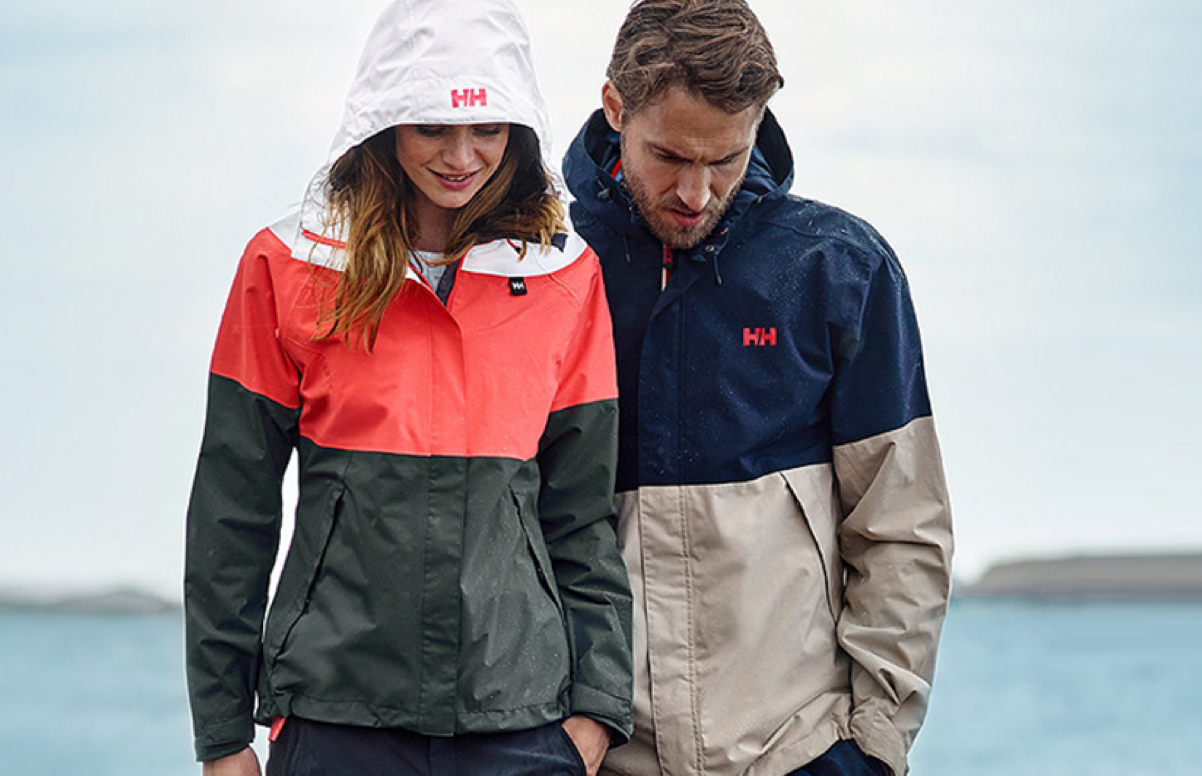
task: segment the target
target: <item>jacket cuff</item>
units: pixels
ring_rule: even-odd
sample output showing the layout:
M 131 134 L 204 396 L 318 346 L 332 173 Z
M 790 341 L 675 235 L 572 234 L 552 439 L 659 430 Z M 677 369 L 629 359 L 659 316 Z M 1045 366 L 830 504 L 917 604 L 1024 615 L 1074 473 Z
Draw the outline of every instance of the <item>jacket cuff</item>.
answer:
M 572 686 L 570 714 L 589 717 L 607 726 L 611 731 L 611 746 L 619 746 L 629 741 L 633 731 L 631 703 L 629 699 L 618 698 L 610 694 L 575 681 Z
M 908 773 L 907 748 L 900 734 L 885 714 L 877 707 L 871 705 L 858 708 L 853 712 L 850 724 L 852 736 L 864 753 L 881 761 L 890 768 L 894 776 L 904 776 Z
M 215 760 L 238 752 L 250 745 L 254 738 L 254 723 L 252 717 L 248 715 L 224 722 L 205 726 L 203 733 L 197 735 L 194 744 L 197 762 L 205 762 Z

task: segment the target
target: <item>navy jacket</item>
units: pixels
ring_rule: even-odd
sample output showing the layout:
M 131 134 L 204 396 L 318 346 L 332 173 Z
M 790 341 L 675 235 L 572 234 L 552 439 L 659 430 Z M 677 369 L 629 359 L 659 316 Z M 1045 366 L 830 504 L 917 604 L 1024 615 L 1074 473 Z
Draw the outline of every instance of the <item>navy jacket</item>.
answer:
M 642 222 L 625 188 L 612 174 L 619 156 L 619 138 L 598 111 L 575 139 L 565 160 L 573 224 L 601 258 L 617 348 L 620 416 L 618 476 L 620 535 L 635 594 L 636 733 L 632 744 L 612 753 L 609 763 L 618 772 L 783 773 L 814 759 L 838 739 L 851 738 L 900 774 L 923 715 L 950 584 L 951 512 L 931 416 L 918 329 L 905 276 L 892 250 L 870 225 L 836 208 L 789 194 L 794 163 L 784 135 L 770 111 L 763 119 L 745 181 L 714 231 L 694 249 L 674 252 L 675 270 L 661 290 L 664 247 Z

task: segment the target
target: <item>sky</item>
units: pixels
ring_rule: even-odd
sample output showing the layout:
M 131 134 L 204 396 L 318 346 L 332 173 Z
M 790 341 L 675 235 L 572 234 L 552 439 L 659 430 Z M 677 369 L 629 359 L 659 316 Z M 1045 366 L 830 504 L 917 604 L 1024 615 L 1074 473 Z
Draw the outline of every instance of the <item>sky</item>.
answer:
M 787 86 L 770 104 L 788 134 L 797 166 L 793 193 L 840 206 L 868 220 L 884 234 L 903 261 L 918 309 L 933 403 L 952 495 L 957 534 L 956 574 L 969 580 L 993 563 L 1019 557 L 1202 549 L 1202 79 L 1202 6 L 1191 0 L 1141 0 L 828 3 L 811 0 L 752 0 L 776 47 Z M 0 588 L 69 592 L 132 584 L 177 599 L 181 585 L 184 515 L 202 429 L 209 354 L 235 264 L 252 234 L 292 210 L 329 148 L 362 42 L 382 2 L 210 2 L 202 5 L 143 0 L 46 0 L 0 5 L 0 260 L 0 440 Z M 544 94 L 550 103 L 558 155 L 597 104 L 604 70 L 627 0 L 518 0 L 530 26 Z

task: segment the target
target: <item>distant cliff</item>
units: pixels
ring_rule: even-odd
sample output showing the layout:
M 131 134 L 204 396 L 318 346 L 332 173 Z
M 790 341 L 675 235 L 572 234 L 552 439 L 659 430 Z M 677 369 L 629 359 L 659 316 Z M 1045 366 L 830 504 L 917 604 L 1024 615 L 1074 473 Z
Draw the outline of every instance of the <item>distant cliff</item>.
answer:
M 1192 554 L 1170 554 L 1090 556 L 1008 562 L 991 567 L 977 582 L 957 586 L 956 593 L 964 597 L 1015 598 L 1053 600 L 1202 600 L 1202 553 Z

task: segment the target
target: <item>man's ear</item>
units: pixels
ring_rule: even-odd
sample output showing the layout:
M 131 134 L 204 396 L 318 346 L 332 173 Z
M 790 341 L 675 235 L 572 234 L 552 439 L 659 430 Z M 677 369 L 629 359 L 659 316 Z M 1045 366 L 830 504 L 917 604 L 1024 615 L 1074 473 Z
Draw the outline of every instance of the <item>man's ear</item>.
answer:
M 609 125 L 614 131 L 621 132 L 624 112 L 622 98 L 616 87 L 611 81 L 606 81 L 602 89 L 602 107 Z

